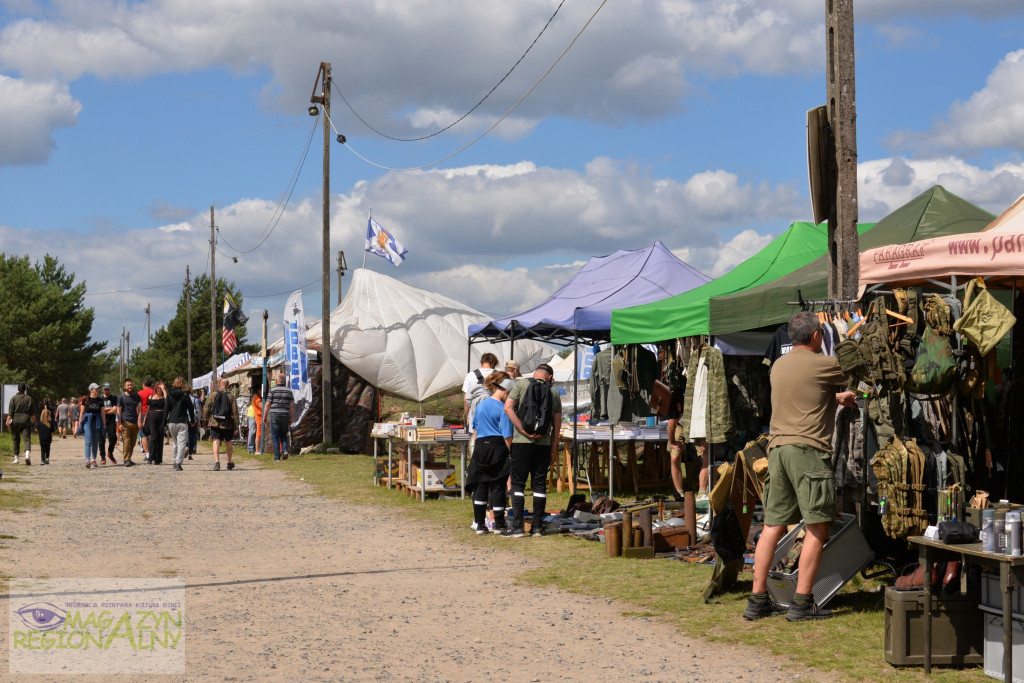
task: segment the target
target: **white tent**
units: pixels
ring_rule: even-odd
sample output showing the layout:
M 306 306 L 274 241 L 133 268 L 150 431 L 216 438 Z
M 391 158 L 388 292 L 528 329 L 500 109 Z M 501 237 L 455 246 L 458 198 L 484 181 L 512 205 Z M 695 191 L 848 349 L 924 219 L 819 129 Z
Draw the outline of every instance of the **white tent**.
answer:
M 251 361 L 251 357 L 249 353 L 242 353 L 230 356 L 225 362 L 218 366 L 218 377 L 230 373 L 234 370 Z M 192 389 L 209 388 L 212 380 L 212 371 L 198 378 L 194 378 L 192 384 Z
M 438 294 L 412 287 L 385 275 L 362 268 L 354 271 L 353 283 L 344 300 L 331 314 L 331 348 L 334 356 L 355 373 L 382 390 L 414 400 L 421 400 L 446 390 L 461 386 L 467 372 L 467 360 L 472 353 L 472 368 L 478 367 L 479 357 L 486 352 L 493 352 L 502 363 L 513 357 L 509 344 L 476 343 L 469 347 L 467 332 L 469 325 L 488 322 L 491 317 Z M 549 346 L 525 339 L 514 344 L 514 358 L 520 362 L 523 374 L 527 374 L 552 354 Z M 307 330 L 307 341 L 319 345 L 322 339 L 321 325 L 318 321 Z

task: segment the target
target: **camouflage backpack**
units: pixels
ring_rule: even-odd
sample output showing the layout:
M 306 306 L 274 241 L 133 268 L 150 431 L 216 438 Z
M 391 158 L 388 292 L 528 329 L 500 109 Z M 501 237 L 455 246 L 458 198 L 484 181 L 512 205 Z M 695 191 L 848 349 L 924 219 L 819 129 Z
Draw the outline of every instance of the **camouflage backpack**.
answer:
M 879 512 L 884 532 L 892 538 L 898 539 L 922 534 L 928 526 L 928 515 L 924 508 L 924 495 L 926 487 L 924 482 L 925 454 L 918 448 L 915 439 L 910 439 L 905 442 L 894 436 L 886 445 L 877 452 L 871 462 L 872 469 L 876 477 Z
M 843 371 L 848 374 L 872 384 L 894 390 L 900 390 L 905 380 L 905 371 L 900 357 L 893 353 L 889 345 L 887 326 L 874 315 L 875 304 L 873 304 L 867 315 L 868 320 L 859 327 L 860 335 L 858 339 L 849 338 L 836 345 L 836 357 Z
M 956 376 L 956 361 L 949 337 L 950 332 L 950 307 L 940 298 L 932 293 L 925 303 L 925 327 L 916 355 L 914 365 L 907 379 L 907 388 L 912 391 L 931 394 L 942 393 L 949 389 Z

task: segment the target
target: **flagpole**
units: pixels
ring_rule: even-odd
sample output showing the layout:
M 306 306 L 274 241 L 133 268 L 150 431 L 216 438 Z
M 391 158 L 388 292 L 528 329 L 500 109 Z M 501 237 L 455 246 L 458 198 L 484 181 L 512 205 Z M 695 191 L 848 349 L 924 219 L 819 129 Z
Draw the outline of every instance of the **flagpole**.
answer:
M 362 266 L 365 270 L 366 264 L 366 256 L 367 252 L 364 246 L 363 261 Z M 368 222 L 373 219 L 372 218 L 372 206 L 369 211 L 368 218 Z

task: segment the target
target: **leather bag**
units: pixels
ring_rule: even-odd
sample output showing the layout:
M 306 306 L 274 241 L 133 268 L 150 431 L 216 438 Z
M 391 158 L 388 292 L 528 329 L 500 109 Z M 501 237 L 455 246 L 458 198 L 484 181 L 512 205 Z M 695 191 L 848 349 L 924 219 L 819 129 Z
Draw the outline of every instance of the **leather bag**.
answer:
M 965 294 L 963 315 L 953 323 L 953 329 L 962 336 L 977 349 L 982 356 L 986 356 L 1015 324 L 1016 318 L 1008 309 L 995 299 L 987 289 L 982 278 L 975 278 L 968 283 Z
M 668 416 L 670 411 L 672 395 L 672 391 L 667 384 L 659 380 L 655 380 L 651 393 L 650 406 L 655 413 L 660 416 Z

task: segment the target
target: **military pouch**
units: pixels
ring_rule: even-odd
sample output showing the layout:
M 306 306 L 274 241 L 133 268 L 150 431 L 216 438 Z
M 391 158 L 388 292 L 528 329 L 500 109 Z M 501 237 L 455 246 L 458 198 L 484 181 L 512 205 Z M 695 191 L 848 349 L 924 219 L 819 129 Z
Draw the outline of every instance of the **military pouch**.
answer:
M 953 325 L 953 329 L 967 339 L 984 356 L 990 352 L 1013 326 L 1016 321 L 1015 316 L 989 293 L 982 279 L 976 278 L 970 281 L 965 292 L 963 315 Z M 978 294 L 972 298 L 977 288 Z
M 949 339 L 930 326 L 926 326 L 919 345 L 914 364 L 907 381 L 907 387 L 912 391 L 931 394 L 942 393 L 950 387 L 956 377 L 957 365 Z

